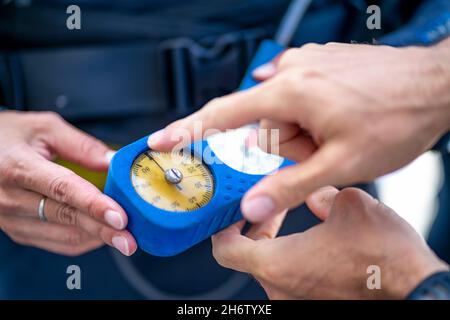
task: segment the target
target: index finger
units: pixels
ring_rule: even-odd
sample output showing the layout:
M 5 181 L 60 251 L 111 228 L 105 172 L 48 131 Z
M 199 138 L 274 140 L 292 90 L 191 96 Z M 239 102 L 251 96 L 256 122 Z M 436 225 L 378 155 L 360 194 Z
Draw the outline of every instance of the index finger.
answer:
M 70 170 L 37 156 L 23 163 L 21 168 L 16 169 L 13 179 L 21 187 L 41 194 L 59 202 L 65 203 L 81 211 L 102 222 L 104 222 L 119 230 L 125 228 L 127 221 L 127 216 L 123 209 L 113 200 L 105 195 L 92 184 L 78 176 Z
M 161 151 L 170 151 L 176 146 L 180 146 L 180 143 L 186 145 L 198 140 L 205 139 L 208 135 L 208 130 L 211 134 L 213 129 L 221 131 L 228 129 L 233 129 L 258 121 L 263 118 L 268 118 L 278 120 L 281 113 L 274 113 L 272 108 L 279 103 L 277 91 L 277 87 L 268 81 L 250 89 L 238 92 L 222 97 L 213 99 L 200 110 L 185 118 L 177 121 L 150 136 L 148 142 L 150 148 Z M 181 138 L 186 136 L 190 138 L 184 144 Z

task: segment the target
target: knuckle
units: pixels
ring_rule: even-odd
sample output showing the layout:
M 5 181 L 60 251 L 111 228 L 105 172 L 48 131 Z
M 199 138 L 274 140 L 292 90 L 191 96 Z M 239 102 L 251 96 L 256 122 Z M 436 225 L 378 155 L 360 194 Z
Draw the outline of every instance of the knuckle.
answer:
M 1 198 L 0 199 L 0 214 L 4 214 L 8 212 L 9 211 L 8 208 L 7 204 L 5 204 L 5 200 Z
M 323 71 L 317 68 L 313 68 L 312 66 L 308 66 L 306 67 L 301 69 L 300 75 L 301 75 L 302 82 L 302 86 L 307 85 L 313 85 L 312 81 L 315 80 L 319 80 L 323 79 L 326 75 Z M 299 85 L 298 81 L 297 83 L 297 87 Z
M 9 236 L 9 238 L 14 242 L 20 245 L 26 246 L 31 244 L 30 243 L 26 238 L 25 238 L 12 233 L 11 233 L 7 235 Z
M 280 81 L 279 86 L 279 87 L 282 91 L 281 94 L 291 98 L 294 98 L 291 96 L 296 96 L 300 93 L 303 92 L 302 76 L 301 72 L 297 72 L 297 70 L 291 72 L 287 72 L 281 75 L 276 81 Z
M 10 198 L 6 197 L 2 197 L 4 196 L 0 193 L 0 214 L 9 214 L 15 212 L 18 208 L 19 207 L 17 203 L 15 201 L 11 201 Z
M 30 119 L 34 125 L 34 128 L 37 133 L 46 133 L 53 129 L 53 126 L 57 123 L 62 122 L 62 117 L 58 114 L 55 112 L 47 111 L 43 111 L 45 112 L 37 112 L 31 113 L 28 115 Z
M 56 177 L 52 179 L 48 187 L 48 193 L 50 197 L 55 199 L 60 202 L 67 202 L 69 195 L 70 182 L 69 181 L 72 175 L 73 177 L 74 175 L 75 174 L 71 173 L 69 174 L 63 175 Z
M 65 255 L 73 257 L 79 256 L 84 254 L 96 248 L 101 244 L 92 242 L 87 242 L 80 245 L 70 247 L 66 249 Z
M 19 229 L 16 222 L 15 224 L 12 220 L 8 219 L 2 219 L 1 224 L 1 230 L 2 230 L 11 237 L 11 235 L 16 235 L 19 233 Z
M 6 176 L 8 176 L 9 170 L 14 166 L 16 161 L 10 152 L 2 152 L 0 160 L 0 178 L 2 178 Z
M 324 47 L 334 48 L 338 48 L 341 47 L 346 46 L 346 44 L 335 42 L 329 42 L 325 44 Z
M 95 228 L 95 232 L 98 237 L 105 243 L 110 244 L 112 243 L 112 239 L 115 233 L 116 232 L 112 230 L 108 227 L 101 224 L 100 224 Z
M 84 248 L 79 246 L 77 247 L 70 247 L 65 250 L 64 255 L 68 256 L 69 257 L 76 257 L 81 255 L 89 251 Z
M 71 246 L 79 246 L 81 245 L 83 241 L 83 237 L 80 231 L 76 230 L 72 231 L 70 231 L 66 233 L 65 237 L 64 242 Z
M 86 200 L 87 208 L 87 212 L 91 217 L 96 218 L 102 218 L 98 212 L 99 204 L 99 202 L 101 195 L 100 193 L 93 193 L 95 194 L 91 194 Z
M 87 155 L 92 154 L 98 150 L 99 148 L 100 142 L 96 139 L 92 137 L 85 135 L 83 135 L 79 143 L 79 147 L 80 149 L 79 151 L 81 155 Z
M 45 113 L 43 112 L 29 111 L 21 113 L 23 114 L 21 118 L 23 122 L 22 124 L 25 125 L 29 125 L 33 124 L 33 127 L 37 127 L 41 123 L 43 116 L 42 118 L 42 113 Z
M 301 92 L 308 92 L 312 89 L 311 86 L 316 85 L 315 81 L 319 80 L 321 81 L 325 79 L 327 75 L 325 71 L 321 69 L 321 65 L 313 64 L 303 63 L 300 65 L 295 66 L 289 70 L 289 72 L 282 73 L 279 77 L 288 90 L 301 90 Z
M 290 48 L 283 52 L 279 59 L 278 64 L 278 68 L 280 69 L 284 69 L 295 61 L 296 61 L 301 49 L 297 48 Z
M 279 95 L 285 97 L 287 101 L 295 101 L 301 97 L 303 98 L 308 97 L 314 97 L 314 99 L 317 99 L 317 88 L 320 81 L 324 79 L 324 74 L 320 70 L 316 70 L 311 67 L 301 68 L 293 68 L 287 72 L 280 74 L 276 79 L 277 83 L 277 87 L 279 91 Z
M 301 49 L 306 50 L 314 50 L 322 47 L 322 45 L 315 43 L 308 43 L 304 45 L 301 48 Z
M 221 97 L 217 97 L 213 98 L 209 103 L 207 103 L 206 107 L 209 108 L 207 107 L 211 108 L 214 108 L 215 105 L 220 104 L 220 102 L 224 99 Z
M 342 190 L 337 194 L 335 200 L 334 205 L 337 207 L 348 207 L 350 204 L 352 208 L 354 208 L 358 211 L 364 208 L 365 207 L 364 198 L 364 192 L 361 190 L 357 188 L 350 187 Z
M 233 257 L 230 257 L 230 252 L 226 250 L 226 247 L 224 247 L 224 242 L 223 235 L 220 233 L 215 235 L 212 239 L 212 253 L 214 258 L 218 263 L 221 266 L 229 268 L 233 266 L 232 259 L 233 261 Z
M 374 206 L 374 208 L 373 212 L 382 213 L 382 212 L 387 213 L 391 213 L 393 212 L 392 209 L 391 209 L 381 201 L 379 199 L 375 199 Z M 395 215 L 395 212 L 394 213 Z
M 5 153 L 2 157 L 0 164 L 0 174 L 1 180 L 15 184 L 20 184 L 26 182 L 27 176 L 26 174 L 27 172 L 28 163 L 25 158 L 17 158 L 10 153 Z
M 57 221 L 60 223 L 65 224 L 71 225 L 78 226 L 79 222 L 79 212 L 73 207 L 69 205 L 65 204 L 60 204 L 57 209 L 56 214 Z
M 201 127 L 205 126 L 209 129 L 216 129 L 214 128 L 209 128 L 209 125 L 215 123 L 217 126 L 217 114 L 219 114 L 220 113 L 222 108 L 227 107 L 225 106 L 227 105 L 222 102 L 225 101 L 223 97 L 216 97 L 211 100 L 201 109 L 200 114 L 201 112 L 201 117 L 200 119 L 201 123 L 193 125 L 201 125 Z
M 226 259 L 224 259 L 222 250 L 219 249 L 217 245 L 213 245 L 212 250 L 212 254 L 214 258 L 217 262 L 220 265 L 225 267 L 227 266 Z
M 229 250 L 229 246 L 227 244 L 227 237 L 220 233 L 215 235 L 212 239 L 213 244 L 212 249 L 213 258 L 214 257 L 218 264 L 226 268 L 231 268 L 236 267 L 237 261 L 236 252 Z
M 58 113 L 50 111 L 45 111 L 47 112 L 41 112 L 41 115 L 45 123 L 46 122 L 48 124 L 55 124 L 53 123 L 58 122 L 62 121 L 62 118 Z

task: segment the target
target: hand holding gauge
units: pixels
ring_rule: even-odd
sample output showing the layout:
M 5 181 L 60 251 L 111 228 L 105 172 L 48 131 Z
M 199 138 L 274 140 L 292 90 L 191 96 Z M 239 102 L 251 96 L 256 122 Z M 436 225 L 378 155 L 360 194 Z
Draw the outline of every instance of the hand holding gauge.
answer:
M 174 161 L 171 153 L 156 152 L 148 149 L 147 136 L 119 150 L 113 158 L 109 169 L 105 192 L 119 203 L 127 211 L 129 218 L 128 227 L 135 237 L 140 248 L 152 254 L 160 256 L 170 256 L 181 252 L 241 219 L 240 201 L 246 191 L 266 175 L 278 169 L 292 164 L 292 162 L 275 155 L 270 155 L 259 149 L 255 143 L 248 143 L 248 137 L 256 126 L 247 126 L 230 132 L 220 133 L 210 137 L 206 140 L 196 142 L 186 148 L 189 156 L 184 164 Z M 283 51 L 296 31 L 299 23 L 312 0 L 293 0 L 282 22 L 276 36 L 276 41 L 266 40 L 261 43 L 240 86 L 241 91 L 259 84 L 252 76 L 253 70 L 270 61 Z M 212 158 L 217 157 L 221 163 L 205 164 L 200 150 L 204 150 L 210 148 Z
M 119 150 L 111 161 L 105 192 L 119 203 L 127 211 L 129 218 L 128 227 L 135 237 L 140 248 L 152 254 L 160 256 L 170 256 L 183 251 L 242 218 L 240 210 L 240 200 L 246 191 L 266 175 L 281 167 L 293 164 L 288 160 L 263 152 L 256 144 L 248 140 L 256 126 L 247 126 L 235 130 L 214 135 L 205 140 L 196 142 L 185 149 L 183 160 L 175 159 L 171 152 L 160 152 L 149 150 L 146 137 Z M 240 88 L 248 88 L 256 84 L 250 74 L 256 67 L 269 61 L 284 49 L 274 41 L 263 41 Z M 203 161 L 202 151 L 209 148 L 211 155 L 221 161 L 210 164 Z

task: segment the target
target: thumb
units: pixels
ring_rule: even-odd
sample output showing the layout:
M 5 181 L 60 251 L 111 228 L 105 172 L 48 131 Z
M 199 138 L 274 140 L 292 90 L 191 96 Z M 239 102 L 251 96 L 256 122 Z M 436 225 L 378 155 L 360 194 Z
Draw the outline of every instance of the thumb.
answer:
M 110 161 L 114 153 L 106 144 L 74 127 L 61 119 L 54 122 L 54 124 L 45 137 L 46 141 L 51 148 L 56 153 L 62 158 L 85 167 L 91 170 L 102 171 L 107 170 Z
M 339 190 L 331 186 L 327 186 L 319 189 L 309 195 L 306 199 L 306 203 L 308 207 L 314 215 L 323 221 L 327 219 L 331 212 L 336 196 L 339 192 Z
M 256 242 L 246 236 L 241 234 L 243 228 L 245 224 L 245 221 L 240 221 L 233 225 L 212 236 L 213 256 L 220 265 L 226 268 L 230 268 L 241 272 L 252 273 L 257 263 L 255 263 L 259 260 L 255 250 Z
M 328 143 L 322 147 L 306 160 L 302 163 L 285 168 L 272 175 L 267 176 L 251 189 L 247 193 L 242 201 L 241 208 L 244 217 L 250 221 L 255 223 L 264 221 L 287 208 L 294 208 L 303 203 L 308 195 L 320 188 L 329 185 L 338 185 L 347 183 L 345 175 L 341 174 L 341 168 L 340 164 L 345 162 L 344 153 L 341 146 L 335 143 Z M 318 212 L 319 219 L 327 216 L 325 212 Z

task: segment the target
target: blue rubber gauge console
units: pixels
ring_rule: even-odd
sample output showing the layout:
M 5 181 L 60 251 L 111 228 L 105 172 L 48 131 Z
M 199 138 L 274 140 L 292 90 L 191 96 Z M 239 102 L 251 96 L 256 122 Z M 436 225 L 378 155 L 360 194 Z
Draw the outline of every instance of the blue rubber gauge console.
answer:
M 292 163 L 288 160 L 278 156 L 265 153 L 255 145 L 247 143 L 257 125 L 250 125 L 238 129 L 216 134 L 189 146 L 178 157 L 172 153 L 159 152 L 148 148 L 146 137 L 120 149 L 113 158 L 109 169 L 105 192 L 122 206 L 129 216 L 128 228 L 136 239 L 141 249 L 155 256 L 171 256 L 182 252 L 242 218 L 240 211 L 240 201 L 245 192 L 266 175 Z M 260 46 L 239 89 L 244 90 L 257 84 L 250 75 L 257 66 L 267 63 L 285 48 L 272 41 L 266 40 Z M 209 157 L 221 161 L 208 161 L 204 155 L 204 150 L 208 150 Z

